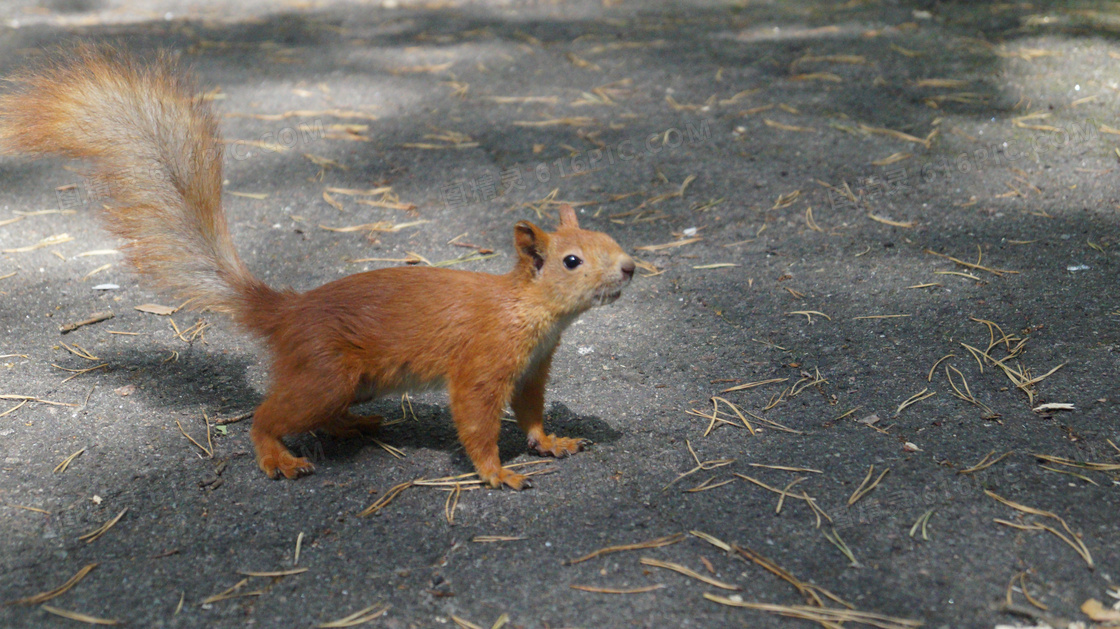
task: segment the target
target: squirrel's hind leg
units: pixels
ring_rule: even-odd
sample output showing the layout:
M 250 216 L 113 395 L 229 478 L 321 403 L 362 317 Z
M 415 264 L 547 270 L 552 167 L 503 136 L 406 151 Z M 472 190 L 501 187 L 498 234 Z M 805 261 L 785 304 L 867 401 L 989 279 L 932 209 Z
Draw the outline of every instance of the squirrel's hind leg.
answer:
M 250 433 L 254 446 L 259 467 L 271 478 L 276 479 L 281 473 L 290 480 L 312 473 L 315 467 L 307 458 L 294 456 L 281 441 L 282 437 L 332 426 L 337 419 L 346 413 L 347 400 L 352 391 L 339 391 L 325 383 L 317 383 L 313 386 L 301 386 L 293 384 L 293 380 L 278 379 L 270 394 L 254 413 L 253 423 Z
M 323 431 L 332 436 L 339 438 L 354 438 L 375 434 L 384 421 L 383 417 L 379 415 L 362 416 L 347 411 L 341 415 L 336 417 L 326 425 L 322 427 Z

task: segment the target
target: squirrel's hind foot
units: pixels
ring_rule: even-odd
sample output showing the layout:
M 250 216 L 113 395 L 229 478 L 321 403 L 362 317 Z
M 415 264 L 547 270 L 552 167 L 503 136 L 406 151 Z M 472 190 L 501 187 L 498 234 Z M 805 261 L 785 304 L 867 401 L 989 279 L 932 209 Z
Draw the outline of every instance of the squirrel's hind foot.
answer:
M 589 439 L 558 437 L 552 433 L 539 438 L 529 438 L 528 443 L 529 448 L 542 456 L 552 456 L 558 458 L 562 458 L 577 453 L 593 444 Z
M 305 457 L 296 457 L 281 444 L 277 442 L 278 447 L 265 449 L 258 446 L 258 456 L 257 461 L 259 466 L 269 478 L 274 480 L 279 478 L 281 474 L 288 479 L 294 479 L 314 473 L 314 465 Z
M 309 460 L 303 457 L 297 457 L 285 452 L 279 461 L 272 457 L 263 457 L 257 462 L 261 469 L 273 480 L 278 479 L 281 474 L 286 478 L 292 480 L 313 473 L 315 468 Z

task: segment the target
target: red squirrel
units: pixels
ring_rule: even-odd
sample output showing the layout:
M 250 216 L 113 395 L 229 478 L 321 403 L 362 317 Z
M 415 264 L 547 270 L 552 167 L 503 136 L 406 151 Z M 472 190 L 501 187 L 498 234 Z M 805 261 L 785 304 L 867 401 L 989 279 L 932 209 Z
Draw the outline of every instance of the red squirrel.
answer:
M 90 160 L 92 180 L 108 193 L 99 215 L 108 230 L 125 240 L 128 262 L 162 289 L 190 301 L 192 307 L 224 312 L 269 347 L 272 363 L 270 392 L 254 413 L 250 433 L 259 466 L 270 478 L 296 478 L 314 471 L 310 460 L 292 455 L 281 438 L 317 429 L 345 438 L 376 430 L 382 417 L 353 415 L 348 407 L 388 393 L 446 386 L 458 437 L 481 479 L 493 487 L 528 487 L 526 477 L 501 467 L 498 444 L 502 413 L 510 405 L 531 449 L 543 455 L 565 456 L 582 450 L 587 442 L 544 432 L 544 392 L 553 355 L 564 329 L 585 310 L 615 301 L 634 275 L 635 263 L 607 234 L 581 229 L 571 206 L 561 206 L 559 227 L 551 234 L 524 220 L 513 227 L 517 264 L 505 275 L 427 267 L 388 268 L 350 275 L 303 293 L 271 288 L 246 269 L 234 247 L 221 202 L 222 149 L 217 120 L 208 103 L 196 97 L 192 81 L 166 53 L 148 64 L 111 47 L 83 46 L 39 68 L 13 77 L 14 89 L 0 97 L 0 142 L 9 151 L 36 156 L 53 155 Z

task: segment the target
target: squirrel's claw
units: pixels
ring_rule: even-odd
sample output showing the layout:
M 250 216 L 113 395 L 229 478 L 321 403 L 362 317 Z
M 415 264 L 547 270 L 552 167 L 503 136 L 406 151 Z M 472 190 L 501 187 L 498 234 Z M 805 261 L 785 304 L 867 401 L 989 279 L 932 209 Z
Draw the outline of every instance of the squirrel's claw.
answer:
M 529 447 L 540 455 L 545 456 L 552 456 L 558 458 L 562 458 L 583 450 L 593 444 L 590 440 L 579 438 L 558 437 L 554 434 L 550 434 L 538 439 L 534 439 L 530 438 L 528 443 Z
M 295 457 L 289 453 L 283 452 L 277 457 L 262 457 L 257 463 L 270 479 L 276 480 L 282 475 L 288 479 L 295 479 L 313 473 L 315 468 L 309 460 L 303 457 Z
M 315 468 L 313 464 L 305 458 L 301 457 L 293 460 L 292 464 L 281 469 L 281 471 L 287 479 L 295 479 L 313 473 Z
M 499 489 L 507 486 L 515 490 L 519 490 L 532 488 L 532 482 L 526 477 L 501 467 L 497 473 L 490 475 L 480 475 L 483 481 L 488 483 L 492 488 Z

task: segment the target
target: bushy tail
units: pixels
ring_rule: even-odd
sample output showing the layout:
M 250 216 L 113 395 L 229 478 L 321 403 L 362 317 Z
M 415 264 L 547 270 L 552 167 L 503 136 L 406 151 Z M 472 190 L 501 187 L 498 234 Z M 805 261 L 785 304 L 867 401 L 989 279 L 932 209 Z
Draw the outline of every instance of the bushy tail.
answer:
M 221 202 L 222 150 L 217 121 L 208 104 L 196 97 L 190 80 L 167 54 L 143 63 L 125 53 L 106 46 L 82 46 L 37 68 L 9 78 L 12 89 L 0 97 L 0 142 L 7 150 L 33 155 L 58 155 L 92 162 L 91 188 L 99 191 L 103 222 L 110 231 L 126 240 L 125 253 L 134 267 L 161 287 L 182 298 L 193 299 L 191 306 L 227 312 L 251 328 L 263 327 L 258 313 L 271 309 L 282 296 L 254 277 L 242 263 L 231 240 Z

